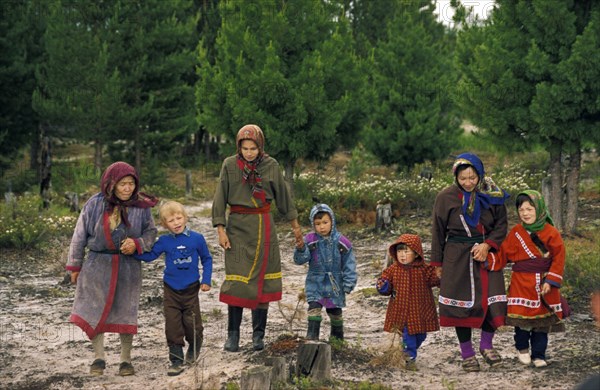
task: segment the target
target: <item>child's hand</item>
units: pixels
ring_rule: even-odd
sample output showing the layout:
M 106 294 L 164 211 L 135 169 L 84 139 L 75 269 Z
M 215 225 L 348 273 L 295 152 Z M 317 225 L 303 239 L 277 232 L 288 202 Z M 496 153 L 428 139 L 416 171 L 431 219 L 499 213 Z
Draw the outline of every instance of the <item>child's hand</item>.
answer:
M 549 283 L 545 282 L 542 286 L 541 293 L 542 296 L 545 295 L 550 292 L 551 288 L 551 285 Z
M 436 267 L 435 266 L 435 271 L 437 278 L 441 279 L 442 277 L 442 267 L 438 267 L 440 266 Z
M 211 286 L 207 284 L 201 284 L 200 289 L 201 291 L 206 292 L 210 290 L 211 288 Z
M 376 285 L 377 291 L 381 294 L 389 294 L 390 286 L 389 280 L 383 278 L 379 278 Z

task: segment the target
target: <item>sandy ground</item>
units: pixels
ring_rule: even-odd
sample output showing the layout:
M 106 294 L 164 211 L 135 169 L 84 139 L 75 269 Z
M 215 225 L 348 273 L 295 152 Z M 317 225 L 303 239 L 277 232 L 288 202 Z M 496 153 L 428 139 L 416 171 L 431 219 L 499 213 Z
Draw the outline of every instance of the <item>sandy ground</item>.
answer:
M 189 208 L 191 228 L 205 234 L 214 258 L 213 280 L 218 284 L 209 293 L 201 293 L 201 305 L 205 329 L 205 341 L 199 361 L 177 377 L 168 377 L 166 373 L 168 365 L 162 310 L 162 295 L 161 282 L 163 263 L 161 259 L 144 266 L 144 281 L 140 304 L 139 333 L 134 339 L 133 362 L 137 374 L 130 377 L 118 377 L 119 353 L 118 335 L 107 335 L 107 369 L 102 377 L 91 377 L 88 372 L 93 356 L 90 342 L 80 329 L 68 323 L 74 292 L 74 286 L 62 284 L 65 248 L 58 243 L 51 248 L 42 251 L 22 253 L 6 252 L 0 254 L 0 388 L 21 389 L 222 389 L 232 382 L 239 383 L 242 370 L 264 364 L 265 358 L 274 353 L 285 356 L 292 367 L 295 363 L 296 347 L 281 349 L 281 334 L 303 336 L 306 331 L 306 319 L 288 321 L 298 304 L 298 294 L 303 287 L 306 268 L 292 263 L 293 240 L 287 225 L 279 226 L 284 280 L 284 296 L 281 304 L 271 304 L 266 340 L 268 348 L 261 352 L 251 351 L 251 325 L 250 312 L 245 310 L 242 325 L 241 351 L 237 353 L 225 353 L 222 348 L 226 337 L 226 306 L 218 301 L 218 287 L 224 276 L 223 257 L 217 245 L 216 233 L 203 211 L 211 205 L 203 203 Z M 501 329 L 494 341 L 504 360 L 502 367 L 491 369 L 480 359 L 482 371 L 478 373 L 465 373 L 461 368 L 457 340 L 452 328 L 430 334 L 420 350 L 417 361 L 418 371 L 407 371 L 401 368 L 375 367 L 369 362 L 390 347 L 391 337 L 382 331 L 387 301 L 385 297 L 373 296 L 363 293 L 374 286 L 374 281 L 380 272 L 384 253 L 391 236 L 382 237 L 367 233 L 353 237 L 358 264 L 359 280 L 357 288 L 349 297 L 344 313 L 347 347 L 333 353 L 332 375 L 336 380 L 343 381 L 380 383 L 394 389 L 486 389 L 494 387 L 505 389 L 571 389 L 590 375 L 600 372 L 600 331 L 595 327 L 587 310 L 580 310 L 569 319 L 565 333 L 551 335 L 548 351 L 549 367 L 538 370 L 520 365 L 514 352 L 511 328 Z M 320 338 L 327 338 L 329 331 L 329 320 L 324 319 Z M 352 388 L 351 382 L 338 382 L 337 388 Z M 300 314 L 306 315 L 306 303 L 300 303 Z M 476 330 L 474 337 L 476 346 L 480 335 Z

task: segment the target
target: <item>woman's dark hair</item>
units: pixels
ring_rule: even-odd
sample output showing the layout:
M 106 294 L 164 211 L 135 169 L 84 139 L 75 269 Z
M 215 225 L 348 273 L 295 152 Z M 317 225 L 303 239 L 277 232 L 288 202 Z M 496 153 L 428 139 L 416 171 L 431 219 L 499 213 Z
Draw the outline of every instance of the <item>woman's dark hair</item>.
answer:
M 534 205 L 534 203 L 530 197 L 528 195 L 524 194 L 521 194 L 517 196 L 516 201 L 516 206 L 517 210 L 520 208 L 523 203 L 527 202 L 531 204 L 532 205 Z
M 479 177 L 479 174 L 473 165 L 469 164 L 461 164 L 457 166 L 454 172 L 455 179 L 456 178 L 458 177 L 459 173 L 468 168 L 472 168 L 476 175 Z

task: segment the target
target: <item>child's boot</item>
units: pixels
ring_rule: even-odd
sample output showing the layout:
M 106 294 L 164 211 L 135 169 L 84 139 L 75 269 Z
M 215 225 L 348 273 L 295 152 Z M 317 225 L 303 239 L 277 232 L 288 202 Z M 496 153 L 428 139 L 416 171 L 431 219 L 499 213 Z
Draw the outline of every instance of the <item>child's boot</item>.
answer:
M 168 376 L 176 376 L 180 374 L 183 370 L 184 357 L 183 354 L 183 347 L 180 345 L 170 345 L 169 348 L 169 359 L 171 364 L 168 370 Z
M 333 339 L 344 340 L 343 319 L 333 319 L 332 317 L 331 322 L 331 327 L 330 342 L 332 338 Z
M 320 331 L 320 325 L 322 320 L 322 316 L 309 316 L 308 319 L 308 326 L 306 338 L 308 340 L 317 340 L 319 339 Z
M 252 335 L 253 346 L 254 351 L 264 350 L 264 339 L 267 321 L 268 309 L 256 308 L 258 309 L 252 310 L 253 336 Z
M 195 345 L 191 343 L 188 347 L 185 357 L 185 363 L 188 364 L 192 364 L 196 361 L 199 356 L 203 341 L 203 336 L 197 336 L 195 340 Z
M 226 342 L 224 346 L 224 350 L 231 352 L 237 352 L 239 348 L 240 329 L 241 319 L 242 321 L 243 308 L 229 305 L 228 308 L 228 337 Z

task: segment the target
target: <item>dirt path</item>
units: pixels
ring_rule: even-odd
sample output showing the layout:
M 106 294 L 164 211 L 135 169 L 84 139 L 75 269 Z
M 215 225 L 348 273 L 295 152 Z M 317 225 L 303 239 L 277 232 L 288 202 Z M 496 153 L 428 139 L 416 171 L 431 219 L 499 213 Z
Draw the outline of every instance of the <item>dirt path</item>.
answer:
M 205 341 L 200 362 L 177 377 L 167 377 L 167 352 L 164 334 L 161 279 L 163 263 L 160 259 L 144 266 L 144 280 L 140 305 L 139 334 L 134 338 L 133 363 L 137 372 L 135 376 L 122 378 L 117 375 L 119 360 L 118 336 L 107 335 L 107 368 L 103 377 L 89 377 L 88 368 L 93 356 L 90 343 L 80 329 L 67 323 L 73 301 L 74 287 L 62 284 L 62 266 L 56 257 L 65 250 L 54 248 L 25 255 L 8 252 L 0 254 L 0 388 L 31 389 L 220 389 L 229 381 L 238 381 L 242 370 L 262 363 L 271 351 L 251 352 L 251 323 L 249 311 L 245 311 L 242 326 L 241 353 L 224 353 L 222 348 L 226 335 L 226 307 L 218 301 L 218 286 L 201 295 L 201 307 L 205 324 Z M 570 389 L 591 374 L 600 372 L 600 331 L 594 327 L 587 312 L 577 314 L 570 319 L 565 333 L 551 335 L 548 351 L 549 368 L 538 370 L 524 367 L 517 362 L 512 344 L 512 330 L 508 328 L 499 331 L 495 344 L 504 359 L 503 366 L 492 370 L 483 364 L 481 373 L 462 372 L 455 333 L 449 329 L 430 334 L 418 354 L 418 371 L 412 372 L 401 369 L 373 367 L 367 362 L 388 348 L 391 338 L 382 332 L 387 300 L 383 297 L 368 296 L 359 290 L 371 289 L 380 270 L 375 260 L 382 257 L 390 237 L 371 237 L 366 234 L 362 237 L 353 237 L 356 249 L 359 275 L 357 290 L 350 295 L 348 306 L 344 311 L 346 337 L 349 345 L 346 350 L 334 352 L 333 375 L 337 380 L 364 381 L 383 384 L 395 389 L 487 389 L 495 386 L 504 389 Z M 270 345 L 282 334 L 291 330 L 287 319 L 297 304 L 297 296 L 304 284 L 305 268 L 294 265 L 291 258 L 293 241 L 287 225 L 280 227 L 284 284 L 284 295 L 280 311 L 277 304 L 271 305 L 266 340 Z M 214 280 L 219 285 L 224 276 L 223 259 L 217 244 L 216 233 L 204 211 L 211 204 L 203 203 L 189 208 L 191 228 L 204 234 L 214 257 Z M 306 331 L 305 320 L 292 322 L 292 332 L 302 337 Z M 324 319 L 320 337 L 325 338 L 329 331 L 329 320 Z M 293 365 L 295 357 L 293 349 L 284 354 Z M 307 306 L 300 304 L 303 314 Z

